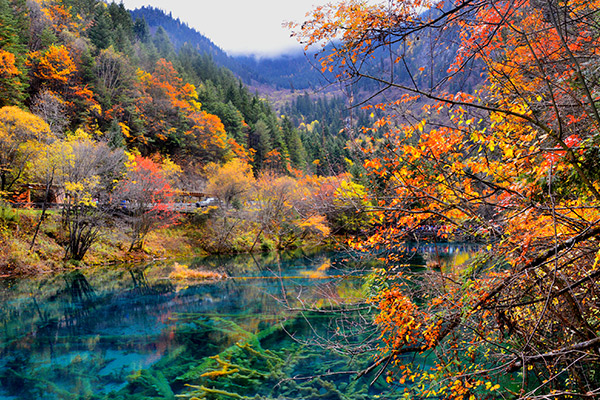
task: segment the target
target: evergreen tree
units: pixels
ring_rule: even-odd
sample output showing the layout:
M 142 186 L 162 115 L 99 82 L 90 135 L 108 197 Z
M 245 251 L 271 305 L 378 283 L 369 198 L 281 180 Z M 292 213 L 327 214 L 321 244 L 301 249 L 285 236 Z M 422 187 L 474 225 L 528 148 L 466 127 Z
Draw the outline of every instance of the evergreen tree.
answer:
M 120 148 L 124 148 L 126 143 L 121 127 L 116 119 L 113 119 L 107 134 L 108 144 L 111 149 Z
M 110 15 L 103 7 L 99 7 L 94 17 L 94 22 L 88 31 L 88 36 L 94 45 L 100 50 L 107 48 L 113 44 L 113 24 Z
M 243 117 L 240 111 L 235 107 L 231 101 L 227 103 L 217 102 L 211 107 L 207 107 L 207 110 L 216 115 L 221 119 L 229 136 L 234 138 L 239 144 L 245 144 L 246 140 L 243 136 Z
M 297 168 L 304 168 L 306 163 L 306 153 L 304 146 L 300 137 L 297 130 L 293 126 L 289 118 L 284 116 L 281 123 L 282 127 L 282 131 L 284 136 L 290 159 L 293 166 Z
M 254 126 L 254 128 L 250 130 L 248 140 L 248 146 L 256 151 L 255 155 L 254 166 L 255 170 L 261 170 L 264 164 L 264 161 L 267 154 L 272 149 L 270 141 L 270 136 L 271 132 L 269 130 L 268 125 L 263 119 L 259 119 Z
M 128 38 L 133 38 L 134 34 L 134 24 L 131 17 L 130 13 L 124 7 L 123 3 L 117 4 L 113 2 L 108 7 L 108 12 L 110 15 L 112 22 L 113 28 L 117 28 L 120 27 Z
M 136 19 L 133 25 L 133 31 L 134 35 L 137 39 L 138 40 L 142 42 L 147 42 L 150 38 L 150 30 L 148 25 L 144 18 L 136 18 Z
M 161 58 L 169 59 L 173 60 L 175 57 L 175 50 L 169 38 L 168 34 L 164 28 L 159 27 L 156 31 L 152 40 Z
M 26 87 L 25 61 L 27 53 L 27 33 L 28 29 L 25 11 L 25 2 L 21 0 L 0 0 L 0 106 L 13 105 L 19 104 L 24 100 Z

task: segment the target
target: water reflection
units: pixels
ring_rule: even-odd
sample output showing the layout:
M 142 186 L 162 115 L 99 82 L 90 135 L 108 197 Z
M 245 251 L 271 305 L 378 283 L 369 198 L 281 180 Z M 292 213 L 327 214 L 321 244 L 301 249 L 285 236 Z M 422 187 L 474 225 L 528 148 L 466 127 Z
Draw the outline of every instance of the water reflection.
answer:
M 352 349 L 361 355 L 366 350 L 364 336 L 374 334 L 367 309 L 354 308 L 364 296 L 362 276 L 374 265 L 370 259 L 347 253 L 318 252 L 253 256 L 213 257 L 187 261 L 189 267 L 226 273 L 232 279 L 206 283 L 174 282 L 167 278 L 174 269 L 171 263 L 103 269 L 92 272 L 74 271 L 60 276 L 0 282 L 0 326 L 2 338 L 0 345 L 0 399 L 77 399 L 81 398 L 140 399 L 185 397 L 225 398 L 260 395 L 264 398 L 339 398 L 351 395 L 353 399 L 382 398 L 395 398 L 401 395 L 380 382 L 373 387 L 347 373 L 365 367 L 371 360 L 367 357 L 354 357 L 340 351 Z M 447 254 L 459 256 L 465 249 L 447 247 L 431 253 L 448 260 Z M 422 248 L 410 259 L 425 262 Z M 345 307 L 346 313 L 329 313 Z M 313 308 L 321 312 L 300 311 Z

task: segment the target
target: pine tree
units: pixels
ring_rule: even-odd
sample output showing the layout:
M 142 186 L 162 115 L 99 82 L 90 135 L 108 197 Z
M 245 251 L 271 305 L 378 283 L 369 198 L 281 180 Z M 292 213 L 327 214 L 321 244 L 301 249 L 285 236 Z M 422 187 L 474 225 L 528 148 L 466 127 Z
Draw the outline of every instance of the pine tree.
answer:
M 25 1 L 19 1 L 0 0 L 0 106 L 11 105 L 18 105 L 24 100 L 25 96 L 26 85 L 24 69 L 25 60 L 27 52 L 27 30 L 28 32 L 27 20 L 25 16 Z
M 110 16 L 106 10 L 100 7 L 95 15 L 93 24 L 88 31 L 88 36 L 94 45 L 100 50 L 106 49 L 113 44 L 113 28 Z
M 159 54 L 162 58 L 173 59 L 175 58 L 175 50 L 169 38 L 168 34 L 164 28 L 160 27 L 156 30 L 153 40 L 152 40 L 157 49 Z
M 294 167 L 300 168 L 304 168 L 306 161 L 306 152 L 297 130 L 293 126 L 289 118 L 285 117 L 281 121 L 282 130 L 288 151 L 291 162 Z
M 143 42 L 147 42 L 150 38 L 150 30 L 148 25 L 144 18 L 137 18 L 134 23 L 133 26 L 133 31 L 134 35 L 139 41 Z

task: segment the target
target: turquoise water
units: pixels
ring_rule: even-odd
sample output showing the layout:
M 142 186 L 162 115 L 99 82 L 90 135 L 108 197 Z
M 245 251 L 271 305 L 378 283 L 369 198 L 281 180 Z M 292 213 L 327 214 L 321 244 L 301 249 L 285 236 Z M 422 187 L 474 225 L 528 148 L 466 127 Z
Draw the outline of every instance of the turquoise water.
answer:
M 0 399 L 173 399 L 177 398 L 218 399 L 246 398 L 283 399 L 342 399 L 399 398 L 403 388 L 389 386 L 381 379 L 371 385 L 373 377 L 356 380 L 354 374 L 372 363 L 372 350 L 367 343 L 376 333 L 370 322 L 370 310 L 362 305 L 364 276 L 374 264 L 345 253 L 320 252 L 309 254 L 207 258 L 178 262 L 191 268 L 227 273 L 229 279 L 209 283 L 177 280 L 172 274 L 179 265 L 172 262 L 105 268 L 92 271 L 74 271 L 51 277 L 0 281 Z M 416 262 L 423 263 L 424 259 L 418 256 Z

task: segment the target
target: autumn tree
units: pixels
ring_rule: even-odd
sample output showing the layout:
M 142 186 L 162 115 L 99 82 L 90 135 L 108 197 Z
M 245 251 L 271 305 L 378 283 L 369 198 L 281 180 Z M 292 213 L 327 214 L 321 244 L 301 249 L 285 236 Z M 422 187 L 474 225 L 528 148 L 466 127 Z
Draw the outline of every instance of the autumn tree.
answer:
M 305 185 L 306 181 L 302 179 L 297 179 L 283 175 L 279 175 L 271 171 L 262 172 L 253 189 L 253 201 L 251 207 L 259 227 L 257 234 L 257 239 L 263 234 L 268 235 L 276 240 L 275 245 L 277 249 L 285 249 L 292 246 L 297 242 L 302 240 L 308 235 L 327 237 L 330 231 L 326 218 L 311 206 L 310 198 L 312 195 L 310 186 Z
M 118 184 L 112 197 L 113 204 L 122 209 L 125 219 L 130 227 L 131 242 L 129 251 L 142 249 L 146 237 L 151 230 L 161 226 L 167 226 L 175 222 L 177 214 L 172 208 L 173 197 L 175 193 L 168 180 L 168 171 L 163 169 L 161 165 L 148 158 L 133 155 L 126 166 L 127 170 L 125 177 Z
M 39 152 L 29 164 L 30 176 L 37 184 L 41 184 L 44 189 L 42 208 L 38 218 L 30 244 L 30 252 L 34 248 L 42 223 L 46 217 L 46 213 L 49 207 L 51 193 L 51 189 L 55 179 L 56 169 L 59 164 L 60 153 L 56 152 L 57 146 L 57 141 L 49 145 L 42 146 Z
M 184 82 L 171 63 L 161 58 L 157 63 L 154 72 L 150 73 L 140 70 L 137 74 L 139 95 L 136 100 L 136 108 L 147 126 L 146 133 L 132 138 L 148 149 L 153 148 L 172 155 L 191 155 L 207 162 L 221 159 L 226 152 L 227 144 L 224 128 L 219 118 L 202 110 L 198 98 L 195 86 Z
M 329 216 L 335 229 L 340 232 L 353 233 L 368 232 L 374 223 L 372 214 L 368 211 L 373 207 L 370 203 L 366 188 L 359 183 L 355 182 L 348 176 L 340 177 L 339 187 L 335 190 L 333 198 L 333 209 L 330 213 Z
M 314 243 L 320 242 L 330 234 L 329 222 L 318 198 L 318 188 L 322 180 L 303 176 L 293 177 L 277 173 L 272 170 L 264 171 L 255 179 L 247 155 L 240 154 L 243 158 L 235 158 L 221 165 L 214 163 L 209 164 L 206 169 L 208 179 L 206 195 L 217 198 L 220 202 L 197 212 L 202 215 L 210 214 L 211 218 L 203 227 L 205 248 L 214 252 L 265 251 L 295 248 L 310 240 Z
M 111 105 L 124 92 L 129 92 L 131 86 L 134 82 L 134 72 L 125 56 L 115 51 L 111 46 L 106 49 L 103 49 L 96 58 L 95 63 L 95 73 L 98 80 L 98 91 L 103 98 L 104 104 Z
M 65 259 L 82 260 L 89 249 L 99 238 L 108 221 L 108 217 L 111 210 L 109 197 L 124 165 L 124 150 L 113 150 L 106 143 L 93 141 L 84 131 L 78 130 L 63 141 L 57 142 L 48 162 L 52 165 L 54 180 L 65 196 L 62 215 L 67 234 L 67 239 L 65 245 Z
M 69 121 L 66 115 L 66 108 L 64 100 L 50 90 L 47 89 L 40 92 L 33 98 L 31 106 L 31 111 L 36 115 L 42 118 L 48 125 L 51 131 L 58 136 L 61 136 L 64 132 L 65 128 L 69 125 Z
M 32 159 L 41 146 L 47 144 L 52 140 L 53 136 L 48 125 L 40 118 L 15 106 L 8 106 L 0 109 L 0 192 L 5 192 L 14 188 L 16 183 L 23 178 L 27 165 Z
M 59 35 L 65 32 L 68 32 L 74 35 L 80 35 L 80 25 L 72 13 L 72 8 L 63 2 L 53 1 L 43 1 L 45 2 L 40 2 L 41 10 L 46 18 L 49 25 L 55 34 Z
M 217 116 L 201 110 L 190 113 L 187 119 L 189 128 L 185 133 L 185 146 L 182 152 L 187 156 L 194 159 L 203 164 L 210 162 L 215 162 L 223 160 L 228 151 L 228 145 L 227 138 L 223 124 Z
M 73 60 L 69 51 L 64 45 L 57 46 L 52 44 L 47 50 L 42 53 L 31 53 L 32 61 L 30 65 L 35 66 L 35 76 L 41 80 L 47 87 L 57 90 L 61 90 L 66 86 L 77 71 L 77 67 Z
M 238 206 L 248 198 L 248 193 L 254 180 L 251 168 L 247 161 L 239 158 L 235 158 L 222 165 L 211 163 L 206 168 L 208 182 L 206 190 L 209 195 L 216 198 L 224 204 L 227 208 L 238 205 Z
M 27 10 L 30 17 L 30 22 L 28 28 L 28 49 L 31 51 L 39 51 L 45 47 L 49 46 L 56 39 L 56 35 L 50 30 L 50 22 L 47 16 L 43 11 L 41 2 L 30 0 L 26 2 L 27 6 Z
M 34 97 L 45 90 L 49 90 L 61 101 L 67 112 L 68 119 L 74 127 L 83 126 L 89 131 L 94 127 L 102 111 L 94 93 L 84 81 L 82 74 L 82 57 L 86 49 L 83 43 L 83 49 L 53 44 L 44 50 L 29 53 L 27 63 L 31 70 L 31 90 Z
M 375 320 L 381 330 L 379 359 L 363 373 L 378 372 L 406 387 L 407 396 L 439 396 L 447 398 L 487 398 L 502 390 L 502 395 L 530 399 L 598 396 L 598 360 L 597 279 L 599 219 L 598 152 L 600 119 L 597 107 L 598 82 L 596 69 L 599 27 L 596 17 L 600 4 L 594 1 L 539 2 L 530 0 L 433 2 L 404 0 L 378 3 L 353 1 L 317 8 L 297 30 L 297 34 L 308 46 L 329 44 L 321 53 L 321 66 L 351 85 L 369 89 L 366 98 L 354 98 L 355 103 L 383 114 L 359 141 L 366 156 L 365 167 L 371 178 L 371 196 L 380 229 L 357 248 L 388 248 L 390 266 L 400 262 L 393 245 L 411 237 L 421 226 L 434 227 L 440 236 L 450 238 L 466 234 L 486 242 L 478 256 L 465 269 L 414 274 L 409 270 L 388 269 L 371 303 L 380 311 Z M 402 354 L 432 352 L 438 356 L 431 370 L 405 360 Z M 457 50 L 452 61 L 448 56 L 448 48 Z M 369 140 L 368 135 L 381 136 L 382 140 Z
M 203 246 L 212 252 L 220 252 L 225 253 L 233 251 L 236 247 L 234 241 L 239 239 L 239 235 L 253 231 L 252 227 L 245 215 L 245 206 L 251 195 L 252 186 L 255 181 L 250 164 L 242 158 L 234 158 L 223 164 L 209 163 L 205 169 L 208 180 L 205 191 L 208 196 L 217 200 L 218 204 L 209 206 L 207 210 L 199 210 L 200 213 L 211 213 L 211 220 L 202 228 L 206 235 Z
M 2 103 L 4 105 L 8 105 L 22 97 L 22 85 L 19 78 L 23 74 L 18 68 L 16 62 L 16 58 L 13 53 L 0 49 L 0 83 L 3 85 L 0 87 Z

